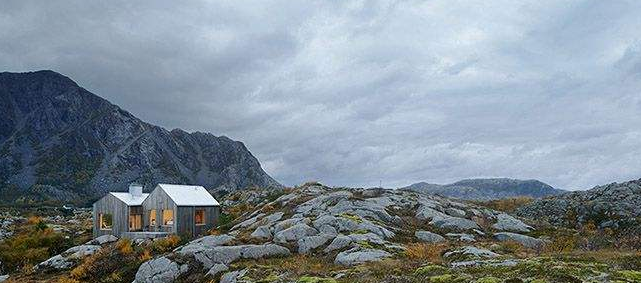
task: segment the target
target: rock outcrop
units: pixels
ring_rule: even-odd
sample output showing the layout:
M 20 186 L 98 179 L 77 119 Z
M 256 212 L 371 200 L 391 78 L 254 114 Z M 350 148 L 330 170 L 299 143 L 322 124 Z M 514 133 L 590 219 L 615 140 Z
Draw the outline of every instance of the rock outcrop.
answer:
M 63 252 L 48 259 L 36 265 L 33 269 L 36 271 L 43 272 L 59 270 L 68 269 L 74 266 L 84 258 L 95 253 L 100 250 L 102 246 L 117 241 L 117 237 L 110 235 L 104 235 L 90 241 L 82 245 L 72 247 Z
M 631 181 L 598 186 L 586 191 L 578 191 L 535 201 L 518 209 L 516 213 L 522 217 L 538 220 L 543 220 L 558 226 L 569 226 L 580 225 L 592 222 L 600 228 L 616 228 L 623 226 L 639 225 L 641 218 L 641 179 Z
M 269 202 L 264 202 L 238 219 L 226 235 L 208 236 L 190 242 L 164 257 L 159 264 L 148 263 L 137 272 L 136 282 L 154 282 L 160 278 L 176 278 L 181 276 L 182 266 L 179 262 L 195 262 L 191 266 L 200 266 L 197 270 L 190 267 L 186 274 L 200 273 L 204 278 L 220 278 L 221 282 L 244 282 L 246 266 L 242 267 L 235 263 L 241 260 L 288 256 L 293 253 L 306 254 L 312 257 L 326 257 L 338 265 L 351 266 L 403 256 L 408 249 L 407 242 L 421 244 L 467 245 L 479 241 L 502 241 L 492 235 L 516 230 L 521 231 L 534 229 L 522 221 L 507 214 L 472 204 L 441 197 L 400 190 L 331 188 L 316 184 L 310 184 L 291 190 Z M 496 257 L 497 253 L 472 246 L 466 246 L 459 249 L 450 250 L 446 255 L 454 260 L 480 259 Z M 153 270 L 164 266 L 169 271 Z

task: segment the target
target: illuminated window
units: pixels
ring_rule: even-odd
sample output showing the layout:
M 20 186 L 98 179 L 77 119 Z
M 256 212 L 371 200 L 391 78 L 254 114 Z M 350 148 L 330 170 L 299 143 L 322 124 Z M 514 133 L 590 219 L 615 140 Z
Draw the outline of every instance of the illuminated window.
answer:
M 163 210 L 163 225 L 172 225 L 174 224 L 173 211 L 174 210 Z
M 195 212 L 195 217 L 194 217 L 196 226 L 197 225 L 205 225 L 205 210 L 203 209 L 196 209 Z
M 156 226 L 156 210 L 154 209 L 149 211 L 151 212 L 149 213 L 150 217 L 150 225 L 152 226 Z
M 111 214 L 99 214 L 99 221 L 100 229 L 103 230 L 111 230 L 112 228 L 113 222 L 113 218 Z

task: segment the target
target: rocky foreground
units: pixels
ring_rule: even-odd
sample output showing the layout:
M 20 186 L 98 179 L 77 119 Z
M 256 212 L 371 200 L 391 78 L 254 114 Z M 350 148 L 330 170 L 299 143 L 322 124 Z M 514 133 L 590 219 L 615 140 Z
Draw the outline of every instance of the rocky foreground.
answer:
M 527 261 L 514 255 L 506 246 L 511 246 L 526 254 L 540 253 L 546 245 L 548 239 L 529 236 L 535 229 L 521 220 L 505 213 L 440 197 L 424 195 L 412 192 L 378 189 L 333 189 L 318 185 L 307 185 L 269 202 L 263 202 L 253 213 L 248 213 L 226 234 L 208 236 L 192 241 L 168 254 L 150 260 L 142 264 L 135 275 L 135 283 L 202 281 L 218 279 L 222 282 L 311 282 L 364 281 L 362 274 L 367 274 L 361 266 L 407 261 L 408 265 L 415 264 L 418 258 L 420 262 L 410 277 L 391 279 L 383 276 L 387 282 L 413 282 L 411 278 L 426 277 L 433 282 L 472 282 L 475 277 L 459 270 L 515 268 L 525 265 L 554 265 L 554 261 L 541 259 L 539 263 Z M 310 257 L 318 261 L 325 275 L 331 271 L 331 277 L 301 276 L 285 271 L 275 271 L 274 265 L 282 267 L 285 263 L 278 261 L 299 261 L 302 266 Z M 598 271 L 596 266 L 593 271 L 577 276 L 577 280 L 603 280 L 611 275 Z M 430 248 L 437 249 L 433 258 L 426 257 Z M 503 282 L 498 280 L 476 282 Z M 276 258 L 270 266 L 270 258 Z
M 291 282 L 314 283 L 363 282 L 474 282 L 479 283 L 518 282 L 641 282 L 641 237 L 627 230 L 599 229 L 595 224 L 574 228 L 546 224 L 540 219 L 519 218 L 487 207 L 481 202 L 473 204 L 442 197 L 401 190 L 330 188 L 317 183 L 310 183 L 299 187 L 283 190 L 244 190 L 225 196 L 220 228 L 209 235 L 189 241 L 176 236 L 151 240 L 129 240 L 106 236 L 91 240 L 74 237 L 73 245 L 56 246 L 56 252 L 22 265 L 21 255 L 11 252 L 27 241 L 58 239 L 77 233 L 51 224 L 46 229 L 38 222 L 28 220 L 14 230 L 17 234 L 0 243 L 0 251 L 9 277 L 0 277 L 0 282 L 124 282 L 144 283 L 159 282 Z M 50 217 L 41 219 L 47 223 L 64 223 Z M 26 249 L 25 254 L 33 253 L 35 249 Z M 4 261 L 7 255 L 13 255 L 10 261 Z

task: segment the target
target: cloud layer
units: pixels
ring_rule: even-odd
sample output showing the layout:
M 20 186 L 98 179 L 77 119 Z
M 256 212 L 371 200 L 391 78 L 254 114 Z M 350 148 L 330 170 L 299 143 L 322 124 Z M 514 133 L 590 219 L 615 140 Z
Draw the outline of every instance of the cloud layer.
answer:
M 244 141 L 271 175 L 288 186 L 314 179 L 332 185 L 361 186 L 403 186 L 417 181 L 448 182 L 463 178 L 500 176 L 539 179 L 563 189 L 585 189 L 595 185 L 641 177 L 641 79 L 641 2 L 637 1 L 299 1 L 106 1 L 14 1 L 0 2 L 0 68 L 7 71 L 53 69 L 69 76 L 86 88 L 150 122 L 169 128 L 206 131 Z

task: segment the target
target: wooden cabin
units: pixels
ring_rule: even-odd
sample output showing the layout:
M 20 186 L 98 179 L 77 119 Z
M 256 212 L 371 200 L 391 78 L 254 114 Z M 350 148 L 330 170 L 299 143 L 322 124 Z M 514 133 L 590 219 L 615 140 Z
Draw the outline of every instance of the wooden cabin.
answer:
M 130 184 L 128 192 L 110 192 L 102 198 L 97 201 L 93 204 L 93 234 L 94 238 L 100 236 L 109 234 L 120 237 L 126 232 L 138 232 L 143 231 L 143 201 L 150 195 L 142 192 L 143 186 L 136 184 Z
M 219 204 L 204 187 L 200 186 L 165 184 L 158 184 L 143 203 L 144 215 L 144 225 L 148 227 L 149 231 L 166 232 L 183 236 L 192 237 L 205 234 L 209 230 L 214 228 L 219 218 L 220 208 Z
M 220 212 L 220 205 L 203 186 L 198 186 L 167 184 L 158 184 L 151 193 L 142 193 L 142 185 L 131 184 L 128 192 L 111 192 L 93 204 L 94 225 L 93 230 L 94 237 L 110 234 L 118 237 L 137 238 L 153 238 L 170 234 L 175 234 L 185 237 L 191 238 L 205 233 L 216 226 Z

